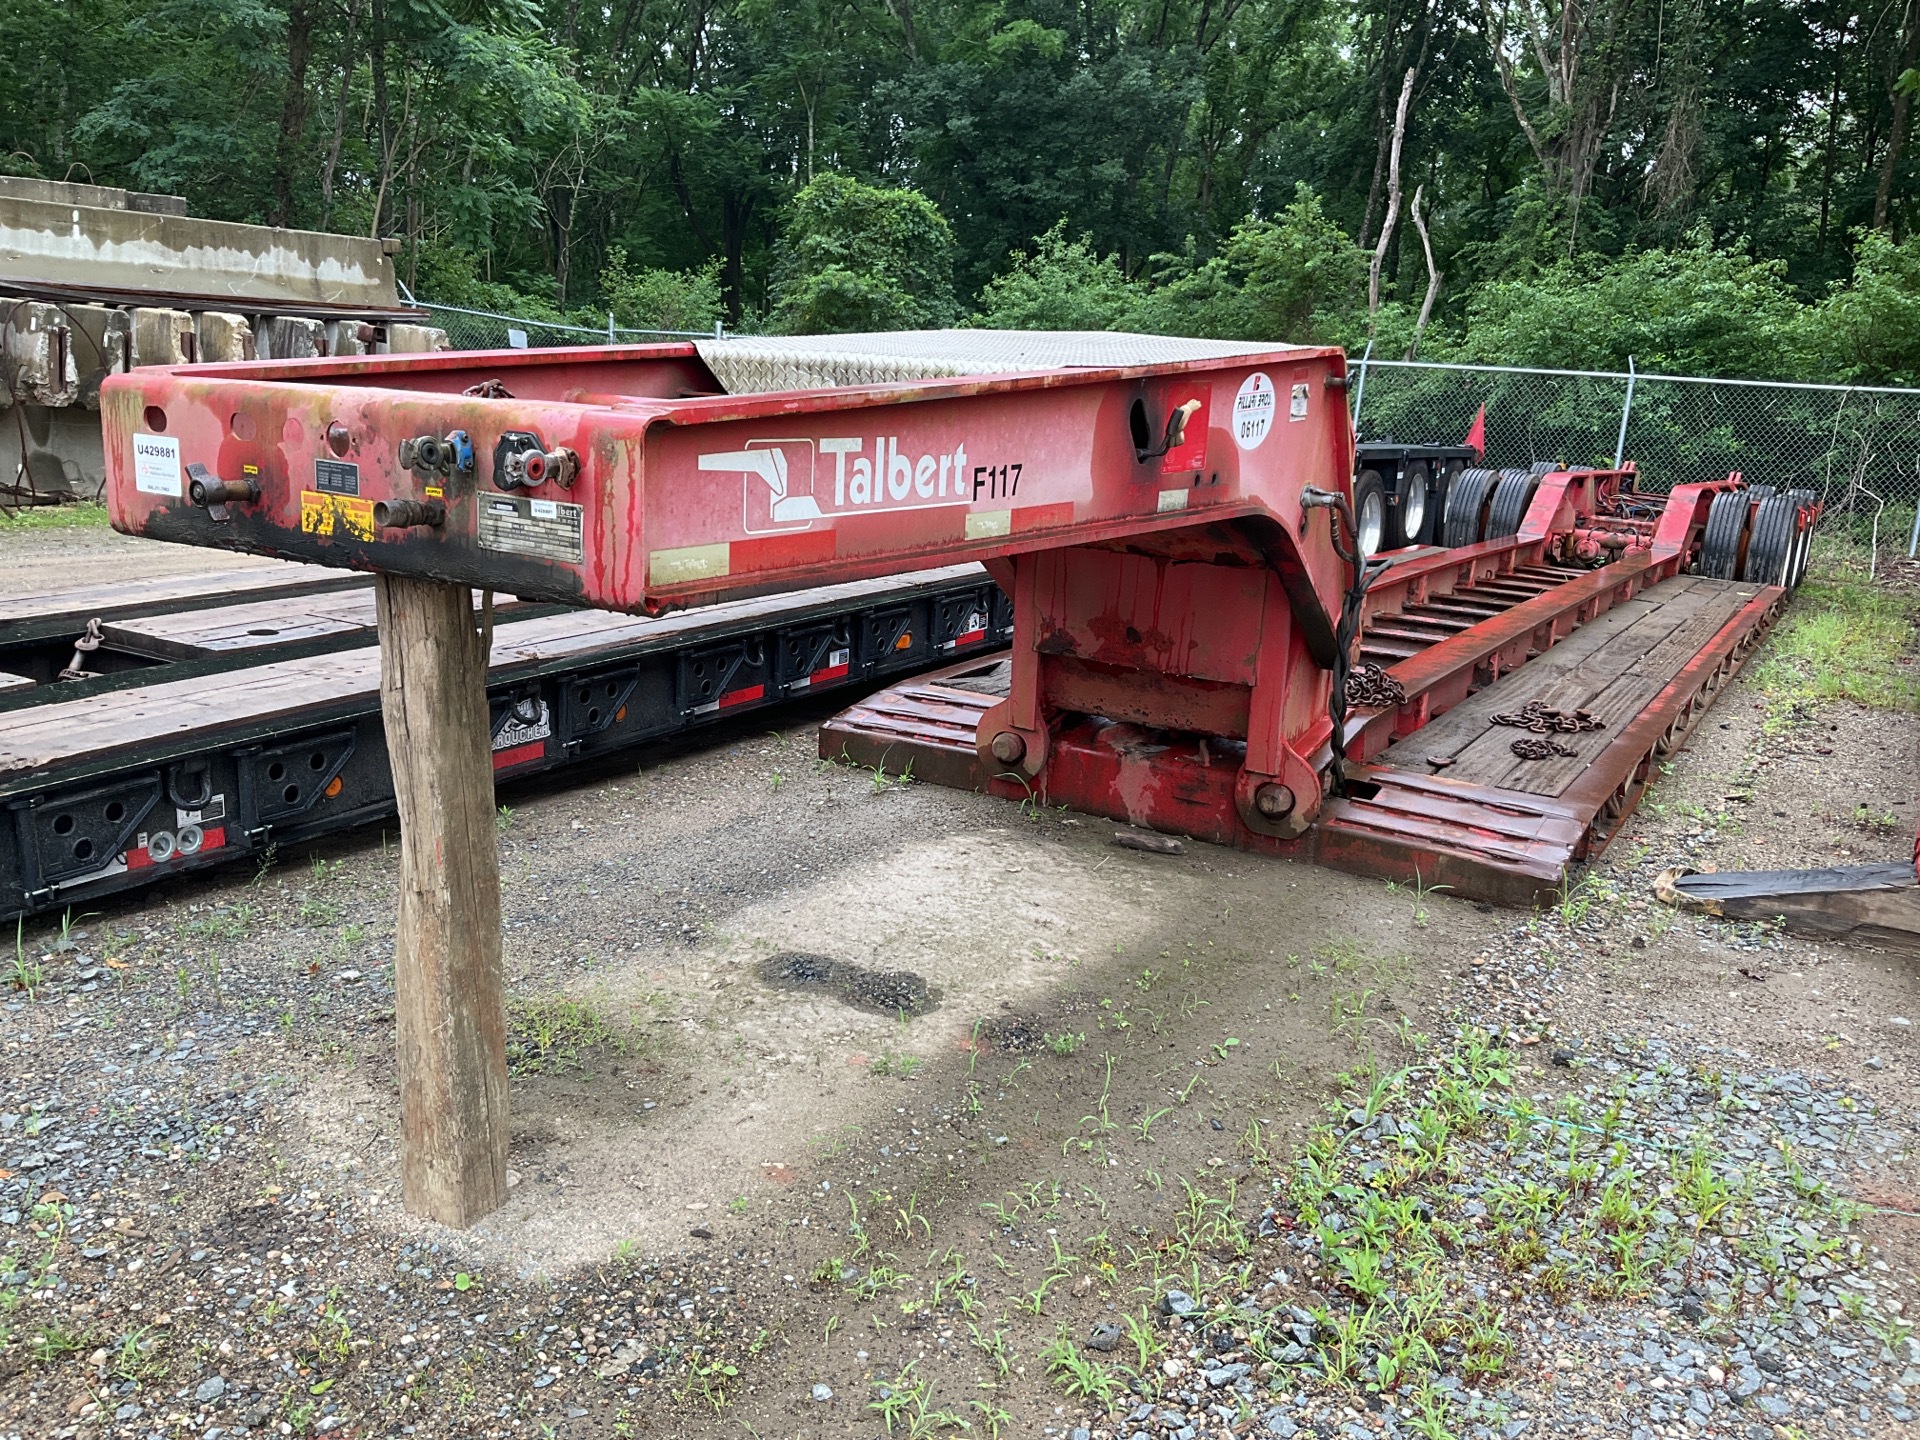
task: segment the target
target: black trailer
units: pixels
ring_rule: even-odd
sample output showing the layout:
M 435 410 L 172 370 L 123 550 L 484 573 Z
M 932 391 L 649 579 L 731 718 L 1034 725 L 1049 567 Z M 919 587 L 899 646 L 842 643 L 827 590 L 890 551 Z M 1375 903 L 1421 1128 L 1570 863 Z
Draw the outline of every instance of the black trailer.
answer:
M 1480 464 L 1480 453 L 1469 445 L 1413 445 L 1384 440 L 1357 444 L 1353 493 L 1353 505 L 1363 551 L 1368 554 L 1414 545 L 1437 544 L 1451 484 L 1463 469 Z
M 0 603 L 0 711 L 0 919 L 42 913 L 390 818 L 395 805 L 379 702 L 380 661 L 368 578 L 289 566 L 280 571 L 125 584 Z M 497 607 L 488 685 L 495 776 L 502 781 L 546 773 L 843 688 L 850 691 L 1007 645 L 1012 633 L 1012 606 L 980 566 L 971 564 L 649 617 L 508 602 Z

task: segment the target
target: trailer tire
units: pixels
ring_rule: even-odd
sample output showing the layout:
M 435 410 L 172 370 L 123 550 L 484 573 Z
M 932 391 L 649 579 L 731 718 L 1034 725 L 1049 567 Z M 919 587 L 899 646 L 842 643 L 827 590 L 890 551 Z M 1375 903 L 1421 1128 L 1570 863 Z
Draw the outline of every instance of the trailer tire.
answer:
M 1392 542 L 1390 509 L 1385 483 L 1379 472 L 1369 469 L 1358 472 L 1353 483 L 1352 504 L 1356 547 L 1363 559 L 1369 559 L 1383 549 L 1393 548 Z
M 1739 579 L 1751 583 L 1786 586 L 1795 555 L 1798 505 L 1789 495 L 1769 495 L 1761 502 L 1753 518 L 1750 538 Z
M 1751 508 L 1749 494 L 1744 489 L 1720 492 L 1712 500 L 1703 533 L 1701 549 L 1694 573 L 1705 577 L 1728 580 L 1735 579 L 1740 569 L 1743 541 Z
M 1435 462 L 1429 494 L 1427 534 L 1423 543 L 1439 545 L 1444 543 L 1445 520 L 1452 488 L 1465 467 L 1461 461 L 1455 460 L 1448 462 Z
M 1502 473 L 1502 478 L 1494 490 L 1489 508 L 1484 538 L 1503 538 L 1517 533 L 1538 486 L 1539 476 L 1531 471 L 1510 470 Z
M 1478 543 L 1482 539 L 1488 504 L 1500 477 L 1499 472 L 1478 468 L 1468 468 L 1460 472 L 1451 485 L 1446 506 L 1442 543 L 1450 549 Z
M 1562 468 L 1561 462 L 1552 460 L 1536 460 L 1530 467 L 1528 473 L 1536 479 Z

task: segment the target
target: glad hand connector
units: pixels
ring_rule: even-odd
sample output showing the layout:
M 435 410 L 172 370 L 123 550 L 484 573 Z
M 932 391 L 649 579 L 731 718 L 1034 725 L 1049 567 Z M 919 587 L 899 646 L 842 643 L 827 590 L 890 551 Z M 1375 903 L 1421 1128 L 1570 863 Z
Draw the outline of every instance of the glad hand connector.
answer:
M 397 447 L 397 456 L 401 466 L 428 480 L 440 479 L 454 474 L 469 475 L 474 467 L 474 452 L 470 436 L 464 430 L 454 430 L 444 437 L 425 435 L 402 440 Z
M 562 446 L 548 451 L 537 436 L 527 432 L 506 432 L 495 449 L 495 485 L 504 490 L 532 489 L 548 483 L 569 489 L 579 475 L 580 459 L 572 449 Z

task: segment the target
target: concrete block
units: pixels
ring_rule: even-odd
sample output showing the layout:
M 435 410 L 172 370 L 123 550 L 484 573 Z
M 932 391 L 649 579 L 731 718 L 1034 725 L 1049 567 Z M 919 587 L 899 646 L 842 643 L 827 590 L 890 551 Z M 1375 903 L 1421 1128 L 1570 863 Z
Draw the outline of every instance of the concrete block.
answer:
M 269 359 L 315 358 L 327 354 L 327 336 L 325 322 L 302 317 L 274 316 L 262 320 L 258 333 L 260 358 Z
M 0 311 L 0 324 L 4 325 L 3 359 L 0 363 L 0 377 L 14 404 L 58 407 L 73 404 L 79 397 L 79 379 L 72 353 L 71 328 L 60 306 L 21 300 L 7 304 Z
M 355 320 L 335 320 L 327 323 L 328 353 L 335 356 L 351 356 L 375 353 L 382 328 L 367 322 Z
M 437 327 L 400 323 L 388 325 L 388 352 L 393 353 L 420 353 L 452 350 L 450 339 L 445 330 Z
M 197 352 L 197 328 L 193 316 L 186 311 L 155 307 L 141 307 L 131 311 L 131 364 L 136 367 L 155 365 L 176 365 L 190 362 Z
M 75 304 L 65 308 L 73 332 L 70 345 L 79 380 L 78 404 L 89 410 L 97 409 L 100 384 L 107 375 L 122 372 L 129 368 L 131 333 L 130 317 L 125 310 L 101 305 Z
M 206 311 L 197 316 L 197 359 L 201 361 L 243 361 L 257 358 L 257 348 L 252 326 L 244 316 L 228 312 Z

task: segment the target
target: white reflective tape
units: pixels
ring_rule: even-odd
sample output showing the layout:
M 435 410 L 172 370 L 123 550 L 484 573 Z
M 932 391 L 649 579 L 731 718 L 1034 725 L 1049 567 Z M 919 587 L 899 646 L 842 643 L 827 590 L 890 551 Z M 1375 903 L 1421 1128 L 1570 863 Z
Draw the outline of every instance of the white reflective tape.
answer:
M 966 517 L 965 529 L 966 539 L 994 538 L 1009 535 L 1011 531 L 1011 509 L 997 511 L 969 512 Z
M 668 585 L 724 576 L 730 574 L 730 545 L 727 541 L 713 544 L 652 551 L 649 557 L 649 583 L 659 585 Z

